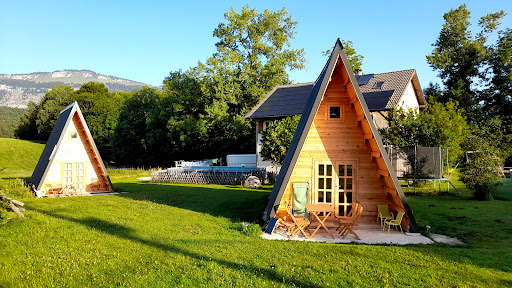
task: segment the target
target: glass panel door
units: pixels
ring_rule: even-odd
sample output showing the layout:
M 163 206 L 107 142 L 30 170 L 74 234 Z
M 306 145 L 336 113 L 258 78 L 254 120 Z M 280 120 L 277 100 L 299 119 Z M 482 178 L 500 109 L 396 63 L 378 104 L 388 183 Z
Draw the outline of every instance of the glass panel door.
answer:
M 84 162 L 77 162 L 76 165 L 76 171 L 75 175 L 76 179 L 75 178 L 76 189 L 81 190 L 85 188 L 84 185 Z
M 316 193 L 314 201 L 316 203 L 320 203 L 333 204 L 334 184 L 335 178 L 333 166 L 331 163 L 318 163 L 317 166 L 317 174 Z
M 64 185 L 68 185 L 73 183 L 73 167 L 72 163 L 64 163 Z
M 354 197 L 354 165 L 346 163 L 347 164 L 338 164 L 338 181 L 337 202 L 337 215 L 342 216 L 347 216 L 350 212 L 352 205 Z

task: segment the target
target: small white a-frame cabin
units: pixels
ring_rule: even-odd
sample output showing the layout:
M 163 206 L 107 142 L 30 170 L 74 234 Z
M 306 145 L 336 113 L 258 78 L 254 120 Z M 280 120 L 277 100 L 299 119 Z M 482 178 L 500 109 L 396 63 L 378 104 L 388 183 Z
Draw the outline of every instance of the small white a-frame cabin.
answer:
M 106 169 L 83 116 L 77 102 L 76 101 L 61 111 L 40 158 L 32 175 L 30 182 L 40 196 L 81 195 L 85 193 L 108 192 L 112 192 L 112 185 Z

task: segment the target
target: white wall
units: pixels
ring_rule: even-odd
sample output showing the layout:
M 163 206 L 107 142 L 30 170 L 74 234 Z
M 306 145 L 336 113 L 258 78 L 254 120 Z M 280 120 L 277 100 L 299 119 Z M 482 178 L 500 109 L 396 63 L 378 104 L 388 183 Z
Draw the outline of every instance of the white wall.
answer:
M 411 81 L 411 82 L 409 82 L 404 92 L 404 93 L 398 103 L 397 108 L 402 108 L 406 110 L 410 108 L 417 109 L 415 110 L 419 109 L 419 105 L 416 94 Z

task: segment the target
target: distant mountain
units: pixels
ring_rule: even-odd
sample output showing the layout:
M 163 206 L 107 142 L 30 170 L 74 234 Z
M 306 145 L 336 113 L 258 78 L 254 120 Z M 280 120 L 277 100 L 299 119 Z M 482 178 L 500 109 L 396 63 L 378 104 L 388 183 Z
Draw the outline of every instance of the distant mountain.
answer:
M 128 92 L 137 89 L 141 88 L 146 84 L 116 77 L 103 75 L 89 70 L 62 70 L 64 71 L 46 72 L 39 72 L 27 74 L 0 74 L 0 106 L 14 107 L 19 108 L 26 108 L 28 103 L 31 101 L 38 103 L 44 96 L 46 92 L 56 85 L 63 85 L 72 86 L 75 90 L 81 87 L 83 83 L 91 82 L 104 83 L 110 92 L 124 91 Z

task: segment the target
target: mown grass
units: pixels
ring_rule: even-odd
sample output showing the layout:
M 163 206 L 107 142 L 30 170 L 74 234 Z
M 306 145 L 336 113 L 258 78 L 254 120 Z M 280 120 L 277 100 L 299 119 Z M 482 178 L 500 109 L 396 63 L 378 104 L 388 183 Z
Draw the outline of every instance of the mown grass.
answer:
M 21 198 L 29 197 L 31 194 L 29 190 L 26 186 L 27 181 L 31 176 L 34 169 L 44 148 L 44 144 L 28 141 L 6 138 L 0 138 L 0 190 L 12 197 L 17 198 L 23 197 Z
M 20 178 L 30 178 L 40 156 L 44 148 L 44 144 L 36 143 L 35 142 L 6 138 L 0 138 L 0 178 L 7 178 L 11 179 Z
M 15 218 L 0 228 L 0 287 L 105 287 L 118 286 L 141 287 L 224 287 L 228 286 L 243 287 L 321 287 L 344 286 L 375 287 L 389 286 L 442 287 L 466 286 L 475 287 L 501 287 L 512 286 L 511 247 L 512 201 L 479 202 L 466 197 L 448 195 L 436 196 L 409 196 L 409 202 L 420 226 L 431 225 L 430 231 L 460 238 L 466 243 L 455 247 L 441 244 L 401 246 L 311 243 L 291 241 L 269 241 L 259 238 L 259 223 L 270 189 L 251 190 L 235 186 L 206 185 L 154 184 L 137 180 L 140 176 L 149 176 L 150 171 L 110 169 L 110 174 L 116 190 L 130 192 L 117 195 L 42 199 L 30 198 L 20 199 L 26 203 L 25 219 Z
M 512 201 L 512 178 L 502 178 L 498 181 L 501 183 L 497 186 L 497 191 L 492 195 L 497 199 Z
M 429 223 L 435 231 L 463 238 L 468 244 L 455 247 L 440 244 L 424 246 L 391 246 L 345 245 L 288 241 L 267 241 L 255 236 L 257 224 L 249 224 L 250 229 L 244 230 L 243 221 L 257 223 L 269 193 L 268 189 L 254 190 L 218 185 L 203 185 L 154 184 L 139 181 L 124 172 L 112 177 L 115 186 L 131 193 L 107 196 L 37 199 L 26 199 L 26 218 L 9 222 L 0 232 L 0 286 L 18 286 L 22 287 L 57 286 L 93 287 L 116 286 L 146 287 L 153 286 L 281 286 L 321 287 L 338 286 L 415 286 L 419 287 L 444 286 L 512 286 L 512 268 L 507 261 L 512 255 L 504 243 L 510 243 L 511 231 L 497 228 L 512 223 L 510 218 L 503 218 L 504 225 L 472 213 L 464 225 L 448 220 L 478 203 L 482 213 L 510 211 L 512 202 L 499 201 L 481 202 L 450 196 L 410 196 L 411 205 L 421 225 Z M 486 242 L 498 240 L 496 247 Z M 497 203 L 500 208 L 496 210 L 492 203 Z

